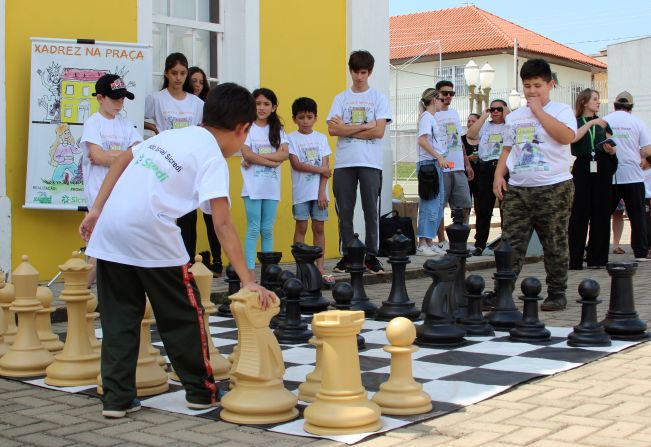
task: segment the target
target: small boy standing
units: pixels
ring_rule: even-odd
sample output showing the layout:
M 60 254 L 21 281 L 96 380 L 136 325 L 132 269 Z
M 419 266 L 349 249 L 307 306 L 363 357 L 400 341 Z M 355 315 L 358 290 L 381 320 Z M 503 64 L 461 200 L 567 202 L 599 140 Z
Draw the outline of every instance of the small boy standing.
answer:
M 292 169 L 292 181 L 293 215 L 296 221 L 294 237 L 294 243 L 304 242 L 308 226 L 308 219 L 312 219 L 313 244 L 320 247 L 325 251 L 325 240 L 324 223 L 328 218 L 328 210 L 329 196 L 327 188 L 327 180 L 331 175 L 329 164 L 329 156 L 331 152 L 326 136 L 318 131 L 314 131 L 313 127 L 317 117 L 317 104 L 312 98 L 302 97 L 295 100 L 292 105 L 292 119 L 299 129 L 289 135 L 289 157 Z M 326 285 L 334 285 L 334 276 L 326 274 L 324 267 L 324 258 L 322 257 L 315 261 Z
M 549 95 L 554 86 L 550 65 L 544 59 L 531 59 L 524 63 L 520 72 L 527 104 L 506 116 L 503 149 L 497 164 L 493 185 L 493 193 L 502 201 L 503 223 L 503 237 L 513 248 L 516 253 L 514 271 L 519 275 L 533 230 L 537 232 L 543 248 L 547 290 L 548 295 L 540 307 L 545 311 L 556 311 L 565 309 L 569 258 L 568 243 L 568 226 L 574 191 L 574 187 L 570 170 L 570 145 L 577 131 L 577 121 L 570 106 L 551 101 Z M 505 178 L 508 171 L 509 176 L 508 187 Z
M 230 217 L 229 174 L 225 158 L 239 151 L 256 116 L 254 99 L 247 89 L 231 83 L 224 83 L 212 90 L 205 101 L 203 112 L 203 127 L 193 126 L 164 132 L 122 153 L 114 160 L 91 208 L 79 228 L 81 238 L 88 242 L 87 254 L 97 258 L 98 288 L 103 334 L 101 361 L 101 372 L 104 388 L 102 416 L 120 418 L 141 408 L 136 396 L 135 379 L 140 327 L 145 307 L 145 294 L 149 297 L 166 352 L 185 389 L 187 406 L 192 409 L 209 409 L 217 404 L 216 387 L 210 366 L 207 340 L 203 320 L 203 309 L 196 284 L 188 268 L 189 258 L 175 220 L 197 208 L 212 215 L 214 229 L 244 288 L 259 293 L 260 305 L 264 311 L 276 297 L 273 293 L 258 285 L 246 265 L 237 233 Z

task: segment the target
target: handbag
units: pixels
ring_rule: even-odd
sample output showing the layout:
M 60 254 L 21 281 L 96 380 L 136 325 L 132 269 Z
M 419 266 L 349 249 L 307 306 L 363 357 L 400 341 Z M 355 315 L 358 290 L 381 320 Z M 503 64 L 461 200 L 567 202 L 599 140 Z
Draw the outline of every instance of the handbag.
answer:
M 387 257 L 390 255 L 390 248 L 389 239 L 399 230 L 401 230 L 402 234 L 411 240 L 410 246 L 407 254 L 412 255 L 416 254 L 415 236 L 411 218 L 407 217 L 401 217 L 398 212 L 399 211 L 394 210 L 379 217 L 379 247 L 378 256 Z
M 437 197 L 439 192 L 439 176 L 437 167 L 433 164 L 430 164 L 421 166 L 418 172 L 418 194 L 421 200 L 431 200 Z

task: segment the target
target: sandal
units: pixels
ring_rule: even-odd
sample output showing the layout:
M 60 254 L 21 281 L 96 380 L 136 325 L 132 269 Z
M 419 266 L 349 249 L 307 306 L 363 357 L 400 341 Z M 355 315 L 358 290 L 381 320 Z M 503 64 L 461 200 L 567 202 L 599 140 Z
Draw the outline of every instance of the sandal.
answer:
M 327 274 L 323 274 L 322 276 L 323 282 L 325 286 L 330 287 L 334 285 L 336 283 L 335 278 L 333 275 Z
M 626 253 L 624 249 L 618 246 L 619 247 L 614 248 L 613 250 L 613 254 L 624 254 Z

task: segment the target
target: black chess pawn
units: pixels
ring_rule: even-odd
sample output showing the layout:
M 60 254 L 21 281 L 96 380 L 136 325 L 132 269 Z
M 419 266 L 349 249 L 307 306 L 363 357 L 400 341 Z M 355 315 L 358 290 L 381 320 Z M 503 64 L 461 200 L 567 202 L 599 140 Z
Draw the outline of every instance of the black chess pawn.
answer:
M 414 302 L 409 298 L 406 287 L 406 277 L 405 275 L 406 265 L 410 263 L 407 253 L 411 246 L 411 240 L 402 234 L 401 230 L 399 230 L 389 239 L 390 255 L 388 261 L 392 267 L 392 285 L 388 299 L 382 303 L 376 314 L 375 319 L 383 321 L 389 321 L 396 317 L 405 317 L 411 320 L 415 320 L 419 318 L 420 312 L 416 307 Z
M 343 282 L 337 282 L 332 289 L 332 295 L 335 302 L 333 305 L 337 310 L 351 310 L 351 301 L 354 293 L 353 288 L 349 283 Z M 359 351 L 365 347 L 365 340 L 362 335 L 358 334 L 357 337 L 357 343 Z
M 457 321 L 466 317 L 468 312 L 467 305 L 465 284 L 466 270 L 466 259 L 472 255 L 467 247 L 468 238 L 470 233 L 470 228 L 464 221 L 464 211 L 460 208 L 456 208 L 451 211 L 453 223 L 447 226 L 445 230 L 449 241 L 450 247 L 447 253 L 459 259 L 459 268 L 455 277 L 453 293 L 455 305 L 453 313 Z
M 468 336 L 489 336 L 494 335 L 494 330 L 483 316 L 481 309 L 481 303 L 483 296 L 482 292 L 485 286 L 485 281 L 480 275 L 469 275 L 465 281 L 465 285 L 467 294 L 468 310 L 467 316 L 460 320 L 460 324 L 465 328 Z
M 491 325 L 497 330 L 503 330 L 515 327 L 516 323 L 522 320 L 522 314 L 515 305 L 513 298 L 513 294 L 514 286 L 517 276 L 513 271 L 514 252 L 507 240 L 503 240 L 494 252 L 497 270 L 493 276 L 496 285 L 495 289 L 494 308 L 485 316 Z
M 310 246 L 303 243 L 297 243 L 292 246 L 292 254 L 295 258 L 296 264 L 297 278 L 303 283 L 303 290 L 301 294 L 301 312 L 305 314 L 311 314 L 320 312 L 328 309 L 330 303 L 323 296 L 321 292 L 324 283 L 322 276 L 315 263 L 315 261 L 323 256 L 323 250 L 317 246 Z
M 597 321 L 597 315 L 596 306 L 603 301 L 598 298 L 600 291 L 600 287 L 597 281 L 588 278 L 583 280 L 579 285 L 578 292 L 582 299 L 576 301 L 582 305 L 581 320 L 578 326 L 574 326 L 574 331 L 567 336 L 567 345 L 575 347 L 588 347 L 611 346 L 611 337 L 606 333 L 602 324 Z
M 286 296 L 286 317 L 279 321 L 278 327 L 273 331 L 279 343 L 284 344 L 300 344 L 307 343 L 312 336 L 312 331 L 308 329 L 308 325 L 301 319 L 300 302 L 300 297 L 303 286 L 300 280 L 296 278 L 290 278 L 282 285 Z
M 544 323 L 538 319 L 538 302 L 542 299 L 538 296 L 542 288 L 542 284 L 536 277 L 528 277 L 523 280 L 521 284 L 521 290 L 523 294 L 520 298 L 524 303 L 523 309 L 524 309 L 522 320 L 516 323 L 515 327 L 510 329 L 510 340 L 520 342 L 533 342 L 549 340 L 551 335 L 550 331 L 546 329 Z
M 372 317 L 377 310 L 377 306 L 371 302 L 365 291 L 363 283 L 363 275 L 366 271 L 365 261 L 366 247 L 359 239 L 356 232 L 353 239 L 347 246 L 347 255 L 350 262 L 350 266 L 348 270 L 351 276 L 351 283 L 354 293 L 353 293 L 351 309 L 364 311 L 366 317 Z
M 637 269 L 637 262 L 609 262 L 606 269 L 611 277 L 611 283 L 609 309 L 603 322 L 606 332 L 615 340 L 627 340 L 631 341 L 649 338 L 649 333 L 646 332 L 647 324 L 640 319 L 635 307 L 633 282 L 632 278 L 635 274 Z
M 440 260 L 430 259 L 425 262 L 424 267 L 425 274 L 431 277 L 435 286 L 431 288 L 431 294 L 424 298 L 422 311 L 425 316 L 423 324 L 417 328 L 416 345 L 443 347 L 459 346 L 465 342 L 466 330 L 461 326 L 457 325 L 453 312 L 455 307 L 453 291 L 455 276 L 459 267 L 459 259 L 453 256 L 447 255 Z
M 233 295 L 239 291 L 241 286 L 240 280 L 232 265 L 228 265 L 225 271 L 226 278 L 224 280 L 228 285 L 228 294 L 225 298 L 223 302 L 218 308 L 217 314 L 218 316 L 232 318 L 233 316 L 230 310 L 230 304 L 231 302 L 229 296 Z
M 273 283 L 273 290 L 276 294 L 280 300 L 279 313 L 273 317 L 270 321 L 270 328 L 274 329 L 278 327 L 279 323 L 286 318 L 286 297 L 285 293 L 283 289 L 283 285 L 288 279 L 295 278 L 295 274 L 288 270 L 284 270 L 275 277 L 271 278 L 276 280 Z
M 279 264 L 282 257 L 282 252 L 258 252 L 257 255 L 259 261 L 261 265 L 260 283 L 263 287 L 267 288 L 267 270 L 269 266 L 275 264 Z

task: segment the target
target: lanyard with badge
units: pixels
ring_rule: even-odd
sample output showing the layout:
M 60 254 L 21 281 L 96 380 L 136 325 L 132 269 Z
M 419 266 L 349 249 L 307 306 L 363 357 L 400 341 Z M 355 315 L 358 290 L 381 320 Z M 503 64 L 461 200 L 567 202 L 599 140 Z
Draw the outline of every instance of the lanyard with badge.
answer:
M 590 173 L 597 173 L 597 163 L 595 159 L 595 137 L 596 131 L 594 126 L 591 126 L 588 130 L 589 136 L 590 134 L 591 150 Z M 587 121 L 585 117 L 582 116 L 583 124 L 587 124 Z

